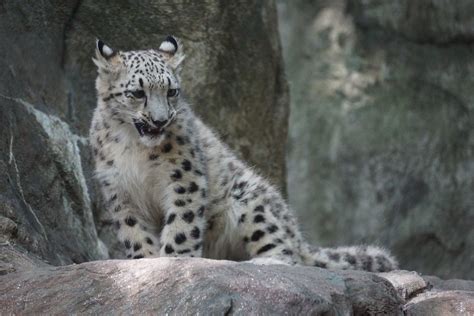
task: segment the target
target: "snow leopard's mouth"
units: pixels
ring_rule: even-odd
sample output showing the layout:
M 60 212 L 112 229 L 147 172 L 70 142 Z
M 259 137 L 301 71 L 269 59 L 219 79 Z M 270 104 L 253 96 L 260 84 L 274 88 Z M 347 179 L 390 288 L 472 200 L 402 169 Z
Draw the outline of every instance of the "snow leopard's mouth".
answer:
M 163 134 L 164 128 L 162 127 L 154 127 L 144 121 L 135 121 L 134 124 L 138 132 L 141 137 L 146 136 L 155 137 L 160 135 Z
M 135 119 L 133 120 L 135 127 L 139 133 L 140 137 L 147 136 L 154 138 L 163 134 L 165 129 L 173 123 L 176 117 L 177 111 L 173 110 L 170 117 L 166 122 L 166 123 L 159 127 L 152 125 L 145 120 L 139 119 Z

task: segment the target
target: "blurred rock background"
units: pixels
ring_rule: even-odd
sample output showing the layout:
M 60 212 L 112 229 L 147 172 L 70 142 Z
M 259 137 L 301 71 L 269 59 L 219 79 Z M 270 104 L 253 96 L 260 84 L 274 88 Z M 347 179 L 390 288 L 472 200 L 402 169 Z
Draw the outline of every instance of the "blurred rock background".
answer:
M 280 27 L 291 96 L 288 156 L 288 194 L 290 203 L 298 213 L 307 236 L 315 243 L 325 245 L 375 243 L 391 248 L 400 261 L 402 268 L 445 277 L 474 278 L 474 117 L 474 2 L 467 0 L 400 0 L 388 1 L 366 0 L 297 0 L 279 1 Z

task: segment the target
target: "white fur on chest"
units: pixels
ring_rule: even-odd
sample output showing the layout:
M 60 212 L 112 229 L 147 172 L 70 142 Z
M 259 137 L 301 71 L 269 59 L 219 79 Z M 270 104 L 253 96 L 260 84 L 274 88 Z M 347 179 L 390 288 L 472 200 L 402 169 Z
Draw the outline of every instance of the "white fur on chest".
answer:
M 110 152 L 114 159 L 115 172 L 118 173 L 113 179 L 120 194 L 129 200 L 134 208 L 146 218 L 158 219 L 162 217 L 160 205 L 162 199 L 163 185 L 160 181 L 160 167 L 150 163 L 148 150 L 136 142 L 127 140 L 126 142 L 116 143 L 110 144 Z

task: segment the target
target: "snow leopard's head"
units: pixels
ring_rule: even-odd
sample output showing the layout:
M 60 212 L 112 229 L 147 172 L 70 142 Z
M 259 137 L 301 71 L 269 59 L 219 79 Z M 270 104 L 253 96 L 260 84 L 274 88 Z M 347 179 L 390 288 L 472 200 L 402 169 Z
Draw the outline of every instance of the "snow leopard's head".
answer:
M 150 146 L 158 145 L 162 141 L 166 127 L 173 123 L 176 113 L 176 109 L 180 92 L 180 86 L 179 69 L 184 57 L 180 43 L 174 36 L 168 36 L 157 49 L 123 52 L 114 50 L 100 40 L 96 40 L 96 56 L 92 59 L 98 68 L 98 77 L 96 81 L 96 86 L 98 93 L 98 103 L 108 113 L 110 118 L 124 124 L 129 124 L 134 127 L 136 134 L 145 145 Z

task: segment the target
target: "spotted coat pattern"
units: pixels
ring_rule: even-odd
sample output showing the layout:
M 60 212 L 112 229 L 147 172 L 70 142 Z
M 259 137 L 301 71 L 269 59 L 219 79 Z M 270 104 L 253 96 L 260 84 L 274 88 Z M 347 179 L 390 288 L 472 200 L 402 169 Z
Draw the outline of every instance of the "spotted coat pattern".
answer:
M 99 41 L 96 53 L 98 102 L 91 125 L 90 140 L 95 159 L 96 176 L 101 186 L 106 205 L 113 219 L 119 238 L 125 249 L 128 258 L 175 256 L 207 257 L 216 259 L 247 260 L 262 264 L 281 263 L 296 265 L 309 265 L 332 269 L 359 269 L 371 271 L 386 271 L 396 268 L 396 261 L 383 249 L 372 246 L 362 246 L 331 248 L 317 248 L 309 246 L 303 239 L 294 216 L 276 188 L 235 156 L 231 150 L 219 140 L 218 136 L 197 117 L 179 94 L 180 83 L 179 70 L 183 58 L 181 46 L 175 38 L 168 37 L 157 50 L 115 52 Z M 158 128 L 157 121 L 166 122 L 165 127 Z

